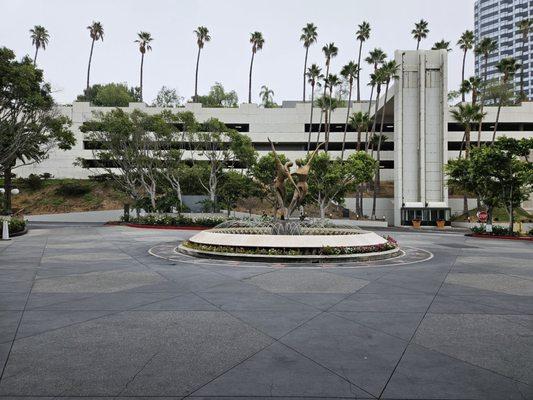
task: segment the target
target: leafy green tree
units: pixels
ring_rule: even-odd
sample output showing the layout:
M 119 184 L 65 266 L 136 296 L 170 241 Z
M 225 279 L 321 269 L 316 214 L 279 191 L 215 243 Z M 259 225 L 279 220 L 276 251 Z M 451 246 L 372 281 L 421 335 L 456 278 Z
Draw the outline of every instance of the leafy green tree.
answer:
M 277 208 L 277 202 L 275 193 L 275 189 L 273 185 L 276 174 L 276 160 L 273 152 L 269 152 L 268 154 L 261 157 L 251 166 L 250 170 L 253 181 L 257 185 L 257 189 L 260 193 L 260 199 L 265 200 L 274 208 L 273 215 L 275 215 Z M 284 154 L 277 153 L 281 163 L 285 165 L 289 160 Z M 289 195 L 288 197 L 292 196 L 292 191 L 294 187 L 285 181 L 286 191 Z
M 0 50 L 0 170 L 4 175 L 4 212 L 9 215 L 11 208 L 12 171 L 16 167 L 40 162 L 46 158 L 52 149 L 57 148 L 64 150 L 70 149 L 75 143 L 75 138 L 70 129 L 70 120 L 58 113 L 52 95 L 50 85 L 44 82 L 42 70 L 36 68 L 33 62 L 29 57 L 25 57 L 20 61 L 16 60 L 14 52 L 2 46 Z
M 520 85 L 520 91 L 519 96 L 521 101 L 528 99 L 524 90 L 524 63 L 528 63 L 524 56 L 527 50 L 529 42 L 529 35 L 531 31 L 533 24 L 533 19 L 527 18 L 522 20 L 517 23 L 518 30 L 522 36 L 521 60 Z
M 141 54 L 140 75 L 140 100 L 143 101 L 143 75 L 144 57 L 146 52 L 152 50 L 151 44 L 150 44 L 153 40 L 153 38 L 149 32 L 142 31 L 138 33 L 138 39 L 134 40 L 136 44 L 137 42 L 139 46 L 139 50 Z
M 340 72 L 344 79 L 348 82 L 349 88 L 349 92 L 347 106 L 347 111 L 344 131 L 343 138 L 341 155 L 341 159 L 344 159 L 344 155 L 346 139 L 347 130 L 351 107 L 351 103 L 352 91 L 354 79 L 358 76 L 359 72 L 359 66 L 355 62 L 351 61 L 344 66 Z
M 306 102 L 306 88 L 307 68 L 307 64 L 309 47 L 314 43 L 316 43 L 318 35 L 317 28 L 313 23 L 307 23 L 305 27 L 302 28 L 302 33 L 300 37 L 300 41 L 302 41 L 305 49 L 304 69 L 303 78 L 303 102 Z
M 452 50 L 450 46 L 450 41 L 445 41 L 443 38 L 441 41 L 435 42 L 431 49 L 434 50 L 445 50 L 448 52 L 450 52 Z
M 90 84 L 90 74 L 93 52 L 95 41 L 99 40 L 103 41 L 104 34 L 104 30 L 102 25 L 100 22 L 96 22 L 92 21 L 94 22 L 86 28 L 90 31 L 89 32 L 91 40 L 91 47 L 88 65 L 87 75 L 86 90 L 89 90 Z
M 462 81 L 459 92 L 462 94 L 462 98 L 464 99 L 465 95 L 472 92 L 471 101 L 472 106 L 477 104 L 478 95 L 481 87 L 482 82 L 480 77 L 473 76 L 468 79 Z
M 416 50 L 419 50 L 419 47 L 421 40 L 426 38 L 429 32 L 428 23 L 428 22 L 422 19 L 419 22 L 415 23 L 415 28 L 410 32 L 413 36 L 413 38 L 417 41 L 417 45 Z
M 512 79 L 516 73 L 520 66 L 514 58 L 504 58 L 497 63 L 496 68 L 498 72 L 502 74 L 502 82 L 501 82 L 503 86 L 509 85 L 509 83 Z M 501 109 L 504 102 L 503 97 L 498 101 L 498 106 L 496 118 L 492 139 L 493 144 L 496 138 L 496 137 Z
M 222 84 L 217 81 L 211 88 L 207 96 L 199 96 L 197 101 L 205 107 L 237 107 L 238 103 L 238 97 L 235 91 L 226 92 Z
M 163 86 L 159 91 L 153 103 L 153 106 L 160 107 L 166 107 L 170 108 L 179 107 L 182 105 L 183 99 L 178 93 L 176 89 Z
M 461 82 L 465 82 L 465 68 L 467 52 L 473 49 L 475 37 L 474 36 L 474 32 L 470 30 L 466 30 L 461 36 L 457 43 L 457 44 L 463 52 Z M 465 93 L 461 91 L 462 98 L 462 102 L 465 102 Z
M 209 30 L 203 26 L 199 26 L 194 32 L 196 36 L 198 48 L 197 58 L 196 63 L 195 82 L 195 86 L 194 101 L 197 102 L 198 100 L 198 72 L 199 68 L 200 54 L 206 42 L 210 42 L 211 38 L 209 34 Z
M 130 102 L 136 102 L 140 101 L 140 96 L 138 88 L 130 88 L 124 83 L 110 83 L 104 85 L 96 84 L 89 87 L 89 89 L 85 89 L 83 95 L 78 95 L 76 101 L 89 102 L 94 106 L 109 107 L 128 107 Z
M 533 141 L 529 139 L 518 140 L 510 138 L 500 137 L 493 145 L 473 148 L 469 159 L 450 160 L 446 166 L 446 170 L 449 177 L 448 181 L 452 186 L 456 186 L 464 190 L 472 191 L 478 194 L 481 200 L 487 207 L 489 215 L 489 224 L 492 220 L 492 212 L 495 207 L 504 206 L 509 214 L 509 232 L 513 233 L 514 209 L 520 205 L 522 201 L 526 200 L 533 191 L 533 164 L 526 159 L 533 148 Z
M 361 63 L 362 49 L 363 43 L 368 40 L 370 36 L 371 28 L 369 22 L 364 21 L 358 25 L 358 29 L 356 33 L 356 38 L 359 42 L 359 47 L 357 65 L 360 67 L 363 65 Z M 360 102 L 361 97 L 360 94 L 360 75 L 361 67 L 359 69 L 357 75 L 357 102 Z
M 252 74 L 254 58 L 256 53 L 263 48 L 264 40 L 263 36 L 261 32 L 256 31 L 251 34 L 250 38 L 250 42 L 252 45 L 252 53 L 249 72 L 249 84 L 248 103 L 251 103 L 251 99 L 252 97 L 251 93 L 252 83 Z
M 328 209 L 332 202 L 339 204 L 343 203 L 347 193 L 356 189 L 357 186 L 371 180 L 374 173 L 376 162 L 365 152 L 360 151 L 352 154 L 344 161 L 338 159 L 332 160 L 328 154 L 324 152 L 317 154 L 313 160 L 308 179 L 309 187 L 309 196 L 312 201 L 318 205 L 320 212 L 320 217 L 324 218 Z
M 219 191 L 219 197 L 220 201 L 227 209 L 228 216 L 230 216 L 230 212 L 236 207 L 238 201 L 249 197 L 256 192 L 256 188 L 252 179 L 246 175 L 233 170 L 231 170 L 224 173 L 221 177 L 221 181 Z
M 311 99 L 310 116 L 310 120 L 308 136 L 307 153 L 309 153 L 310 149 L 311 135 L 312 131 L 313 117 L 313 113 L 315 105 L 314 97 L 315 95 L 315 86 L 320 85 L 320 80 L 324 78 L 324 76 L 321 72 L 321 68 L 316 65 L 318 64 L 312 64 L 308 69 L 307 74 L 306 74 L 308 78 L 308 82 L 311 86 Z
M 35 47 L 35 52 L 33 62 L 34 65 L 36 65 L 36 61 L 39 49 L 42 48 L 44 51 L 49 41 L 49 34 L 47 30 L 43 26 L 39 25 L 35 25 L 34 28 L 30 29 L 30 38 L 32 39 L 32 43 Z

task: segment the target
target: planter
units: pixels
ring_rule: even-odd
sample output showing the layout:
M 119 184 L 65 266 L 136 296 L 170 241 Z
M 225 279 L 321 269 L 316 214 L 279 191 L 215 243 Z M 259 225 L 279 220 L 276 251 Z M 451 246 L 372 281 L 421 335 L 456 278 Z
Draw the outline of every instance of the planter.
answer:
M 440 229 L 444 229 L 445 227 L 445 221 L 443 220 L 437 220 L 436 223 L 438 228 Z
M 411 221 L 414 228 L 419 229 L 421 226 L 421 222 L 423 221 L 419 220 L 413 220 Z

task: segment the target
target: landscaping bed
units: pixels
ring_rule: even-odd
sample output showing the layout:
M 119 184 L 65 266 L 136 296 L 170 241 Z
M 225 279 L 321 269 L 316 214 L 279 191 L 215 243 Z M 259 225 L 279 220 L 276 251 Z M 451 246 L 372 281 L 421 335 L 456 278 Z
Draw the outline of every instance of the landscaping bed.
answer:
M 509 229 L 498 226 L 492 226 L 492 232 L 486 232 L 485 226 L 481 226 L 479 227 L 471 227 L 472 233 L 466 234 L 466 236 L 482 238 L 497 239 L 518 240 L 529 241 L 533 241 L 533 228 L 525 235 L 509 234 Z
M 182 215 L 154 215 L 150 214 L 145 216 L 125 218 L 123 216 L 120 222 L 112 222 L 109 224 L 119 224 L 132 227 L 139 228 L 164 229 L 180 229 L 201 230 L 213 227 L 220 224 L 226 220 L 226 218 L 220 217 L 199 217 L 193 218 Z
M 27 233 L 27 224 L 26 220 L 19 218 L 11 218 L 9 221 L 9 235 L 12 236 L 19 236 L 24 234 Z M 3 232 L 3 223 L 0 223 L 0 238 Z

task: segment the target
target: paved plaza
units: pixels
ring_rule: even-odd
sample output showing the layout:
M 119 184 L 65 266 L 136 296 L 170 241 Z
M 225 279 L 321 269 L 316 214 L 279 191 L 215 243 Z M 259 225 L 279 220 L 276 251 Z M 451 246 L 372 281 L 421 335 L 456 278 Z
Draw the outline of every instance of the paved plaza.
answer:
M 158 399 L 346 398 L 353 399 L 533 399 L 533 247 L 532 243 L 468 238 L 459 233 L 419 233 L 408 230 L 390 232 L 403 247 L 428 256 L 406 258 L 401 262 L 377 262 L 366 264 L 316 265 L 256 264 L 177 257 L 170 259 L 156 258 L 147 251 L 189 237 L 194 232 L 86 225 L 55 225 L 37 225 L 28 234 L 0 244 L 0 398 L 17 399 L 87 398 Z

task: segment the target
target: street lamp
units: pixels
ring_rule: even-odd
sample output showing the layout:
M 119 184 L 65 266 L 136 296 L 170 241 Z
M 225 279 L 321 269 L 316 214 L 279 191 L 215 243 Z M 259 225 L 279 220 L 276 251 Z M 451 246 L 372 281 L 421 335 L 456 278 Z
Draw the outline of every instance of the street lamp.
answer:
M 2 218 L 2 240 L 10 240 L 9 233 L 9 224 L 10 216 L 8 215 L 3 217 Z M 12 189 L 11 190 L 11 194 L 14 195 L 18 195 L 20 192 L 18 188 L 14 188 Z M 0 188 L 0 196 L 2 196 L 6 193 L 4 188 Z

